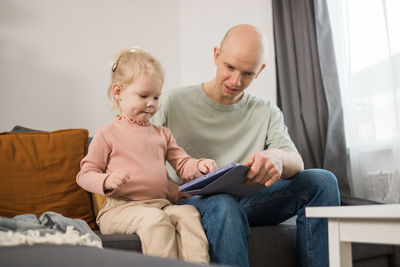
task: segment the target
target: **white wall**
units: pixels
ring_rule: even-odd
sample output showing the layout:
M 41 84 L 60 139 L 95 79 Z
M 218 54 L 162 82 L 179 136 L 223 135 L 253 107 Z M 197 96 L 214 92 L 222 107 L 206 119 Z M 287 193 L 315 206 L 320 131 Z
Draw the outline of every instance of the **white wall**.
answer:
M 181 20 L 180 27 L 182 52 L 181 61 L 181 80 L 183 85 L 188 85 L 208 81 L 214 77 L 216 71 L 213 60 L 213 50 L 215 46 L 219 46 L 222 39 L 227 30 L 236 24 L 245 23 L 252 24 L 260 28 L 267 37 L 269 49 L 269 53 L 267 61 L 267 67 L 248 89 L 250 93 L 266 99 L 276 102 L 275 53 L 274 55 L 272 13 L 271 0 L 253 0 L 249 1 L 237 0 L 181 0 Z
M 160 60 L 166 70 L 165 88 L 180 86 L 210 80 L 215 71 L 212 58 L 212 48 L 218 45 L 224 33 L 230 26 L 240 23 L 251 23 L 260 27 L 268 36 L 272 37 L 272 21 L 270 0 L 235 1 L 223 0 L 180 0 L 120 0 L 108 1 L 104 0 L 66 1 L 40 0 L 1 0 L 0 8 L 0 131 L 8 131 L 16 124 L 38 129 L 51 130 L 70 128 L 87 128 L 92 136 L 95 129 L 107 123 L 114 118 L 106 93 L 109 82 L 111 56 L 119 49 L 134 46 L 138 46 L 151 52 Z M 255 83 L 250 92 L 257 95 L 275 100 L 275 74 L 272 54 L 269 58 L 271 65 Z M 270 52 L 273 46 L 270 38 Z

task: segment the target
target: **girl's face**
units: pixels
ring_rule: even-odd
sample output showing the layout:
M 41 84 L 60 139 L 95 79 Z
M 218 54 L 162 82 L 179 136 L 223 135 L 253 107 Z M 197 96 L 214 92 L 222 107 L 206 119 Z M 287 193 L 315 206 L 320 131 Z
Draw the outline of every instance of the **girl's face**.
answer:
M 113 91 L 114 97 L 119 103 L 121 115 L 128 119 L 139 121 L 144 121 L 148 120 L 158 111 L 159 107 L 159 98 L 161 94 L 162 82 L 158 79 L 154 77 L 144 77 L 139 80 L 131 84 L 126 87 L 122 88 L 118 84 L 114 85 Z

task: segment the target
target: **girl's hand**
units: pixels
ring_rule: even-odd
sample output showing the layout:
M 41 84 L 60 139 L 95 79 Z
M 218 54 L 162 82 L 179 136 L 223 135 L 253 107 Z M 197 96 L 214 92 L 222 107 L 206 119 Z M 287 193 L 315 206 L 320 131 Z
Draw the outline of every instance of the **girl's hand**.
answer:
M 168 185 L 169 190 L 168 197 L 167 197 L 170 202 L 174 204 L 178 202 L 179 200 L 190 197 L 192 195 L 181 192 L 180 192 L 178 188 L 178 185 L 173 182 L 170 179 Z
M 104 191 L 108 191 L 115 190 L 119 188 L 128 181 L 129 177 L 130 178 L 127 172 L 122 170 L 117 170 L 113 172 L 106 178 L 106 179 L 104 183 Z
M 213 171 L 217 169 L 218 167 L 215 161 L 211 159 L 203 159 L 198 163 L 198 167 L 199 171 L 203 174 L 206 174 Z

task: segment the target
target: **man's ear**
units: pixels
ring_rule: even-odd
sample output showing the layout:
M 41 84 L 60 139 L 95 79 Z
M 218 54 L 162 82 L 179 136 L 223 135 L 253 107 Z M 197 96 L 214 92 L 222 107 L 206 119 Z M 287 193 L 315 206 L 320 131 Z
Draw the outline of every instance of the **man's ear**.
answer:
M 116 83 L 115 82 L 112 86 L 112 90 L 113 96 L 115 100 L 120 101 L 121 97 L 121 92 L 122 88 L 120 84 Z
M 261 72 L 265 67 L 267 65 L 263 64 L 262 65 L 260 68 L 260 69 L 256 75 L 255 78 L 259 78 L 258 77 Z
M 219 60 L 220 54 L 220 48 L 216 46 L 214 48 L 214 64 L 217 65 Z

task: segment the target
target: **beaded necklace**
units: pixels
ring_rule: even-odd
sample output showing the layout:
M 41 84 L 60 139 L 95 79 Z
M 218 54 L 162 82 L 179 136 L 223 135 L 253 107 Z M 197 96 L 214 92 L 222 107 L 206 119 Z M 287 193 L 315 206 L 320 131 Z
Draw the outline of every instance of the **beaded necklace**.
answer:
M 124 117 L 118 114 L 117 117 L 118 120 L 120 120 L 124 118 L 125 119 L 132 123 L 142 126 L 147 126 L 149 124 L 149 120 L 142 121 L 130 119 Z

